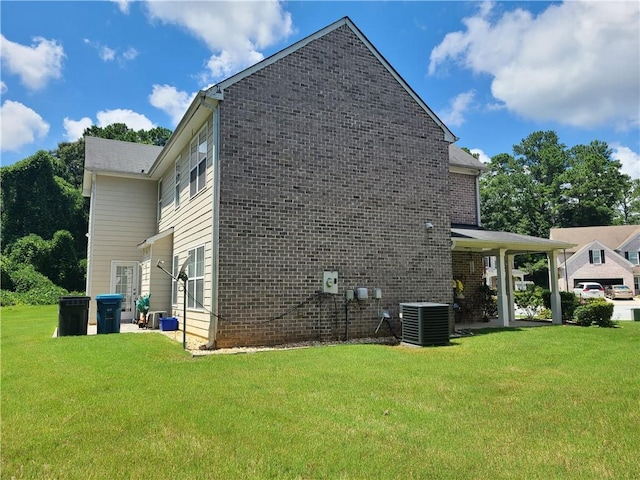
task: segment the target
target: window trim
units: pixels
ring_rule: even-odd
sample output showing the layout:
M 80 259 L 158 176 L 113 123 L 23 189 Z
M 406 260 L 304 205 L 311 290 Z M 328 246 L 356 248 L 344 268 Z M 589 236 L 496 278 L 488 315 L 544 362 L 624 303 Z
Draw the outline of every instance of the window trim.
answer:
M 189 186 L 190 198 L 194 197 L 206 187 L 208 147 L 208 123 L 205 124 L 190 142 L 189 153 Z M 204 144 L 204 151 L 201 150 Z
M 157 203 L 157 222 L 160 222 L 162 219 L 162 199 L 163 179 L 161 178 L 158 182 Z
M 176 160 L 174 166 L 174 208 L 178 209 L 180 205 L 181 180 L 181 156 L 179 155 Z
M 602 249 L 592 249 L 594 250 L 589 250 L 589 263 L 592 264 L 596 265 L 600 265 L 605 263 L 605 257 L 604 250 Z M 596 259 L 596 253 L 597 255 L 597 262 Z
M 179 259 L 179 255 L 173 255 L 172 274 L 172 306 L 176 307 L 178 304 L 178 278 L 177 278 L 179 271 L 180 266 Z
M 204 291 L 205 269 L 205 245 L 202 244 L 188 250 L 188 255 L 189 261 L 187 265 L 187 274 L 188 278 L 187 283 L 188 288 L 187 309 L 197 311 L 205 311 L 204 303 L 205 299 Z M 198 285 L 201 285 L 201 299 L 198 298 Z M 197 252 L 201 250 L 201 257 L 200 259 Z M 200 275 L 198 275 L 199 265 L 201 269 Z

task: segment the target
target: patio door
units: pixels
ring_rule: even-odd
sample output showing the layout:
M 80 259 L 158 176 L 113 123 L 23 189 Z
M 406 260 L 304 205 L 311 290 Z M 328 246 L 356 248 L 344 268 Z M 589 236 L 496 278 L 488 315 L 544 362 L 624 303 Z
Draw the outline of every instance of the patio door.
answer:
M 121 308 L 121 322 L 131 322 L 134 318 L 136 308 L 135 301 L 138 290 L 138 276 L 139 266 L 138 262 L 124 261 L 113 261 L 111 265 L 111 271 L 110 292 L 118 294 L 122 294 L 124 297 Z

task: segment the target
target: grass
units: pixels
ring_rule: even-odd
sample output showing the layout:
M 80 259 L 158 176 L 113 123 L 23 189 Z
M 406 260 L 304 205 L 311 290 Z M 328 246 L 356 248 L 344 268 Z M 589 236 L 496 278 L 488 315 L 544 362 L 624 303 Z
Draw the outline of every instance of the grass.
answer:
M 562 326 L 500 331 L 454 340 L 451 347 L 417 348 L 364 345 L 347 345 L 240 355 L 220 355 L 192 358 L 166 336 L 129 334 L 50 338 L 57 321 L 56 307 L 4 307 L 1 312 L 2 382 L 2 478 L 13 479 L 233 479 L 272 478 L 283 479 L 540 478 L 622 479 L 639 477 L 640 425 L 640 323 L 625 322 L 616 330 Z

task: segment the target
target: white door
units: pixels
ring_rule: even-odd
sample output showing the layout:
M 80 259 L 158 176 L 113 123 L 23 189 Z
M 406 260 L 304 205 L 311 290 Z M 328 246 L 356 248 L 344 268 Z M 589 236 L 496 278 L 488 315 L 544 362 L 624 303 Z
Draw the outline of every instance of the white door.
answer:
M 123 294 L 124 298 L 121 307 L 121 322 L 131 322 L 134 318 L 136 311 L 135 301 L 138 290 L 138 273 L 139 267 L 138 262 L 124 261 L 113 261 L 111 265 L 111 284 L 110 293 Z

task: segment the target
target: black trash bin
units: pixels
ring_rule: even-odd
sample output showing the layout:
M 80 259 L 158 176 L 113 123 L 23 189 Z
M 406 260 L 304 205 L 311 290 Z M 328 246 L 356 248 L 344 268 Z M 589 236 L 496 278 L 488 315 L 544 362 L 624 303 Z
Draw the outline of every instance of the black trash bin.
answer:
M 120 294 L 102 294 L 96 296 L 97 308 L 97 334 L 120 333 L 121 310 L 121 306 L 124 296 Z
M 71 296 L 59 297 L 58 320 L 58 337 L 65 336 L 87 335 L 87 329 L 89 313 L 89 308 L 91 297 Z

